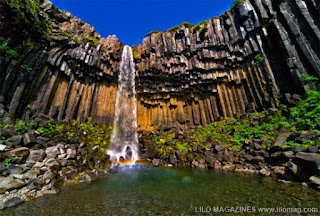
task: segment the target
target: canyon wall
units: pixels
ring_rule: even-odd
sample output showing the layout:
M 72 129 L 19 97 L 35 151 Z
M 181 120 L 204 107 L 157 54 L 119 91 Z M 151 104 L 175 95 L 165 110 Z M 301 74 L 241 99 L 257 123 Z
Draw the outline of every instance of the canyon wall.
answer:
M 249 111 L 258 111 L 279 105 L 285 94 L 301 94 L 315 87 L 312 83 L 302 83 L 301 74 L 320 76 L 320 58 L 319 6 L 315 0 L 250 0 L 219 16 L 194 26 L 185 24 L 164 32 L 152 33 L 144 39 L 141 45 L 132 47 L 136 65 L 136 80 L 139 130 L 168 130 L 172 128 L 191 128 L 232 116 L 239 116 Z M 14 57 L 4 51 L 0 52 L 0 95 L 11 115 L 23 118 L 35 118 L 41 114 L 61 120 L 75 119 L 81 121 L 91 117 L 93 121 L 102 124 L 110 124 L 113 120 L 118 70 L 123 45 L 114 35 L 102 40 L 94 28 L 67 12 L 59 10 L 47 1 L 41 1 L 41 15 L 50 21 L 51 34 L 39 37 L 28 34 L 28 30 L 18 33 L 11 30 L 12 20 L 5 18 L 10 16 L 8 5 L 2 2 L 0 23 L 1 45 L 17 51 L 19 57 Z M 30 41 L 35 40 L 34 45 Z

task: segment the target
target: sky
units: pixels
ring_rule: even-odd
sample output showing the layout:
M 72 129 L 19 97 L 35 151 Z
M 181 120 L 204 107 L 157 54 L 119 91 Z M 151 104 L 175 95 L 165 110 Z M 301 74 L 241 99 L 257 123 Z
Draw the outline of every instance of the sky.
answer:
M 97 32 L 103 37 L 114 34 L 118 37 L 120 41 L 130 46 L 134 44 L 139 45 L 147 33 L 154 30 L 159 30 L 163 31 L 168 29 L 183 22 L 189 22 L 195 24 L 221 14 L 231 7 L 233 0 L 51 0 L 58 8 L 68 11 L 94 27 Z

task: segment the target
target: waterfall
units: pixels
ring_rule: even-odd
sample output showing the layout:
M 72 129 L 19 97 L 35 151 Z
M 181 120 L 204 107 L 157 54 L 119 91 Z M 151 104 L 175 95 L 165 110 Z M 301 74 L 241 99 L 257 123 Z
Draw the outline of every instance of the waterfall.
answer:
M 110 160 L 115 164 L 119 162 L 121 158 L 129 162 L 134 163 L 138 158 L 138 145 L 137 122 L 137 108 L 135 94 L 136 96 L 135 85 L 135 67 L 131 47 L 126 45 L 123 50 L 121 59 L 120 66 L 118 78 L 118 88 L 116 96 L 115 111 L 115 115 L 113 129 L 111 137 L 111 146 L 107 153 L 110 157 Z

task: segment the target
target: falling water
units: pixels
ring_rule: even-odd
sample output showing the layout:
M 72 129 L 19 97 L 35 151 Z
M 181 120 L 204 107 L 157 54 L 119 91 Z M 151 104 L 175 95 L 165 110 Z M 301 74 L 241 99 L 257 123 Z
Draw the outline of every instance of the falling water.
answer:
M 106 152 L 110 156 L 110 160 L 115 164 L 119 163 L 120 159 L 122 159 L 134 163 L 138 158 L 138 146 L 137 123 L 137 111 L 135 93 L 136 95 L 135 86 L 135 67 L 131 47 L 125 45 L 122 55 L 120 65 L 120 71 L 118 77 L 118 88 L 116 96 L 115 113 L 114 124 L 112 133 L 111 138 L 111 148 Z

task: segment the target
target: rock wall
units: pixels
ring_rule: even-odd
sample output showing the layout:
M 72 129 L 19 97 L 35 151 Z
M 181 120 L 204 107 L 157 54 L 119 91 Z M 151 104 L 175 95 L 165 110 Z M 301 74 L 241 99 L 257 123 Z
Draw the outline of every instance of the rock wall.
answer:
M 93 121 L 102 124 L 108 124 L 113 122 L 114 108 L 117 85 L 117 73 L 123 45 L 115 35 L 103 39 L 95 32 L 94 28 L 67 12 L 59 10 L 48 1 L 42 3 L 43 14 L 51 24 L 52 34 L 40 37 L 30 36 L 23 32 L 23 38 L 5 34 L 9 31 L 11 23 L 6 20 L 2 24 L 1 33 L 4 33 L 1 45 L 9 47 L 18 53 L 18 58 L 1 52 L 0 61 L 0 95 L 4 97 L 6 105 L 11 115 L 26 118 L 34 117 L 40 114 L 44 114 L 59 120 L 66 120 L 75 119 L 79 121 L 92 117 Z M 25 69 L 26 64 L 30 70 Z
M 304 85 L 300 79 L 302 73 L 319 77 L 320 73 L 319 47 L 319 12 L 314 1 L 290 0 L 252 0 L 238 6 L 232 11 L 228 11 L 220 16 L 211 19 L 197 26 L 183 25 L 170 31 L 153 33 L 144 39 L 141 45 L 134 48 L 138 74 L 137 78 L 138 94 L 138 122 L 142 130 L 146 130 L 159 128 L 163 130 L 184 125 L 190 128 L 200 125 L 204 125 L 222 118 L 241 115 L 250 110 L 260 110 L 278 105 L 281 98 L 285 93 L 296 93 L 301 94 L 314 87 L 312 84 Z
M 231 116 L 239 116 L 249 111 L 260 110 L 277 106 L 285 94 L 302 94 L 306 91 L 314 88 L 313 84 L 303 84 L 300 78 L 301 74 L 320 76 L 319 15 L 319 5 L 313 0 L 250 0 L 219 16 L 195 26 L 184 25 L 164 32 L 154 33 L 146 37 L 141 45 L 133 47 L 137 71 L 136 76 L 139 130 L 168 130 L 172 128 L 191 128 Z M 117 86 L 117 75 L 123 45 L 114 35 L 102 40 L 94 28 L 68 13 L 57 9 L 49 1 L 43 0 L 41 4 L 41 15 L 50 21 L 51 34 L 46 36 L 32 35 L 27 30 L 14 32 L 11 27 L 16 24 L 10 18 L 12 14 L 3 0 L 0 6 L 0 30 L 2 38 L 0 45 L 9 47 L 18 52 L 18 58 L 0 50 L 0 92 L 11 115 L 28 119 L 44 114 L 62 120 L 76 119 L 80 121 L 92 116 L 93 121 L 102 124 L 108 124 L 113 121 L 115 98 Z

